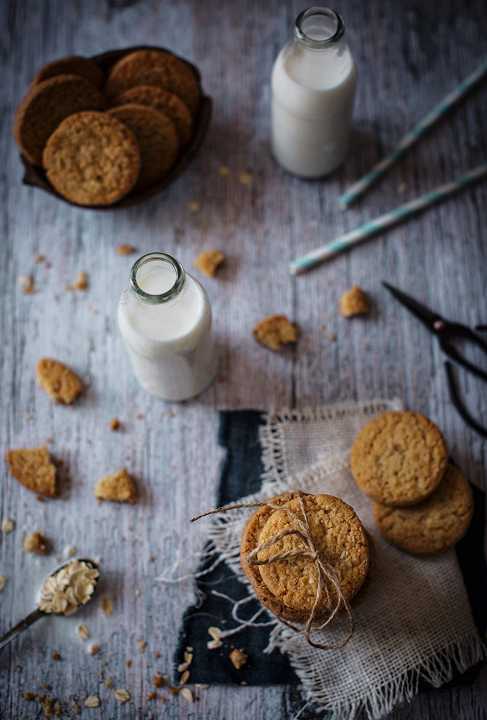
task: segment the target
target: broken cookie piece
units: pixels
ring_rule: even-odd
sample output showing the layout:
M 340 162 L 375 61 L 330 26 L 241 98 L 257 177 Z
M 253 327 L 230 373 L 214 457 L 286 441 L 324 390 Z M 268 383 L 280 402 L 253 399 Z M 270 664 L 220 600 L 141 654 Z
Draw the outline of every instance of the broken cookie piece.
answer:
M 262 345 L 274 351 L 280 350 L 283 345 L 296 342 L 298 338 L 298 329 L 296 325 L 290 322 L 286 316 L 282 315 L 272 315 L 265 318 L 258 323 L 253 330 L 253 334 L 256 340 Z
M 77 374 L 64 364 L 56 360 L 49 358 L 42 358 L 37 362 L 36 373 L 37 379 L 40 385 L 54 401 L 64 404 L 72 404 L 83 390 L 83 383 Z
M 96 485 L 95 490 L 96 499 L 114 502 L 127 503 L 135 504 L 137 497 L 137 487 L 134 480 L 124 468 L 112 474 L 107 475 L 100 479 Z
M 47 539 L 41 532 L 37 531 L 27 535 L 24 539 L 23 544 L 23 548 L 25 552 L 40 555 L 45 555 L 49 553 L 50 547 L 49 541 Z
M 352 288 L 343 294 L 340 300 L 340 309 L 341 315 L 347 318 L 359 315 L 365 315 L 369 313 L 370 309 L 369 299 L 364 291 L 358 286 L 353 286 Z
M 51 460 L 47 447 L 42 447 L 31 449 L 19 449 L 6 451 L 6 461 L 9 467 L 10 472 L 14 478 L 29 490 L 39 495 L 48 497 L 52 497 L 56 495 L 56 469 Z
M 222 251 L 212 249 L 214 250 L 207 250 L 200 253 L 193 263 L 195 267 L 208 277 L 214 277 L 216 274 L 218 269 L 224 260 L 224 255 Z
M 247 653 L 243 649 L 233 648 L 229 655 L 229 659 L 235 668 L 239 670 L 247 663 L 248 659 Z

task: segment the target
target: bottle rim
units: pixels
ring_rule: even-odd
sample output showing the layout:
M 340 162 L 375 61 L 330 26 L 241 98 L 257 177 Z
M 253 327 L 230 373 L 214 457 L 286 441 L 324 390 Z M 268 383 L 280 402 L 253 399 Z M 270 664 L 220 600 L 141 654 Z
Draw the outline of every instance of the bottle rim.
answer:
M 153 251 L 142 256 L 133 264 L 130 275 L 130 287 L 141 300 L 150 304 L 160 304 L 169 301 L 179 294 L 185 282 L 185 272 L 182 266 L 174 257 L 167 253 Z M 142 267 L 153 261 L 164 262 L 171 266 L 175 273 L 175 277 L 173 285 L 163 293 L 157 294 L 148 293 L 141 288 L 137 279 L 138 274 Z
M 345 32 L 345 26 L 338 12 L 330 8 L 326 7 L 313 6 L 302 11 L 297 17 L 295 23 L 295 34 L 296 38 L 308 47 L 315 49 L 322 49 L 331 46 L 340 40 L 343 36 Z M 314 38 L 305 31 L 305 22 L 311 18 L 318 16 L 334 19 L 335 25 L 335 29 L 328 37 L 320 38 Z

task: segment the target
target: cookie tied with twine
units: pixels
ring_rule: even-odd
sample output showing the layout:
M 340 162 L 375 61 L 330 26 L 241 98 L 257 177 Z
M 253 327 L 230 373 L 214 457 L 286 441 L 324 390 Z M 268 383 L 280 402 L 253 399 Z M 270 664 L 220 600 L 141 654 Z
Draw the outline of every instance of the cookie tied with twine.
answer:
M 290 628 L 303 635 L 309 644 L 320 649 L 334 649 L 342 647 L 351 639 L 353 632 L 353 619 L 349 603 L 364 584 L 369 568 L 369 547 L 366 532 L 354 510 L 339 498 L 329 495 L 311 495 L 300 491 L 277 496 L 265 502 L 233 505 L 217 509 L 196 517 L 193 521 L 208 515 L 245 507 L 257 508 L 247 523 L 241 540 L 241 565 L 260 602 Z M 342 611 L 346 613 L 348 630 L 344 638 L 335 643 L 327 644 L 313 640 L 311 632 L 326 629 Z

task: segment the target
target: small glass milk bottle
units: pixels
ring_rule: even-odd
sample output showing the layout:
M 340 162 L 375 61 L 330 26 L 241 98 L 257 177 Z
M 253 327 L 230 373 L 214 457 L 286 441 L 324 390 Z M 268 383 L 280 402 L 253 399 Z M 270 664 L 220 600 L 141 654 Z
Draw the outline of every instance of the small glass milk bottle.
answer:
M 275 158 L 287 171 L 305 178 L 321 177 L 335 170 L 344 160 L 348 147 L 356 85 L 356 68 L 345 38 L 345 29 L 340 16 L 333 10 L 322 7 L 312 7 L 300 13 L 295 22 L 294 38 L 282 49 L 274 64 L 272 75 L 272 147 Z
M 176 259 L 166 253 L 153 252 L 140 257 L 132 267 L 129 287 L 122 292 L 118 309 L 118 323 L 136 376 L 142 387 L 152 394 L 169 401 L 181 401 L 191 398 L 203 391 L 214 379 L 216 367 L 215 349 L 211 331 L 212 321 L 211 309 L 206 292 L 197 280 L 187 273 Z

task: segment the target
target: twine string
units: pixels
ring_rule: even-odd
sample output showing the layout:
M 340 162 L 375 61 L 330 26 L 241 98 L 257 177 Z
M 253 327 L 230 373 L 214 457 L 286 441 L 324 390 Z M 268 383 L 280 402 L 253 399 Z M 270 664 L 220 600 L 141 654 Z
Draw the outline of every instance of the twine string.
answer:
M 285 511 L 295 527 L 281 530 L 249 552 L 246 558 L 250 565 L 261 566 L 281 561 L 305 558 L 313 561 L 316 572 L 316 592 L 311 610 L 303 629 L 280 617 L 279 619 L 288 627 L 297 633 L 302 634 L 309 645 L 319 649 L 328 650 L 343 648 L 352 637 L 354 629 L 351 608 L 342 591 L 336 570 L 317 549 L 313 539 L 302 493 L 298 492 L 296 496 L 299 503 L 300 515 L 286 505 L 277 505 L 271 502 L 240 503 L 219 507 L 191 518 L 192 523 L 208 516 L 244 508 L 269 507 L 277 511 Z M 316 642 L 312 637 L 313 626 L 324 596 L 329 613 L 324 621 L 314 629 L 320 631 L 331 624 L 341 608 L 345 609 L 348 625 L 348 631 L 343 639 L 331 644 Z M 259 559 L 259 555 L 263 550 L 267 550 L 286 538 L 295 535 L 303 542 L 305 548 L 285 550 L 271 554 L 266 559 Z

